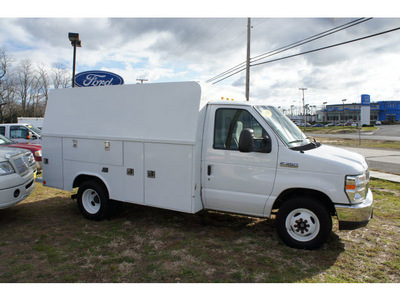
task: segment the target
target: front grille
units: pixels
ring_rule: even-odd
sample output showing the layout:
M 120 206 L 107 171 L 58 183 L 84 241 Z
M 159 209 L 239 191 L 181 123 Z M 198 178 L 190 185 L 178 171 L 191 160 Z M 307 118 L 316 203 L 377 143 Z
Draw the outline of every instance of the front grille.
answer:
M 17 158 L 13 161 L 16 168 L 17 173 L 21 174 L 19 175 L 24 175 L 29 169 L 30 164 L 29 163 L 28 158 L 24 155 Z
M 26 152 L 26 157 L 28 161 L 29 166 L 35 166 L 36 164 L 34 157 L 32 153 L 33 152 Z

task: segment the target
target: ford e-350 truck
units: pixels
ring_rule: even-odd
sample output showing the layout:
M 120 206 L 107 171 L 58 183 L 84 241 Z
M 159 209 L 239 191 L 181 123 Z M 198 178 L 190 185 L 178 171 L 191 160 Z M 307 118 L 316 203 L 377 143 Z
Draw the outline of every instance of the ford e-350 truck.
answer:
M 266 103 L 257 104 L 245 101 L 243 95 L 231 95 L 233 92 L 193 82 L 149 84 L 51 90 L 45 116 L 42 140 L 44 185 L 71 191 L 78 186 L 77 201 L 80 210 L 87 219 L 100 220 L 109 215 L 117 201 L 127 202 L 190 213 L 196 213 L 204 209 L 268 218 L 275 214 L 277 232 L 282 241 L 293 248 L 314 249 L 320 247 L 332 231 L 332 217 L 338 217 L 340 229 L 354 229 L 367 225 L 372 215 L 373 196 L 369 188 L 369 172 L 367 163 L 364 157 L 353 152 L 320 144 L 306 137 L 302 131 L 276 108 Z

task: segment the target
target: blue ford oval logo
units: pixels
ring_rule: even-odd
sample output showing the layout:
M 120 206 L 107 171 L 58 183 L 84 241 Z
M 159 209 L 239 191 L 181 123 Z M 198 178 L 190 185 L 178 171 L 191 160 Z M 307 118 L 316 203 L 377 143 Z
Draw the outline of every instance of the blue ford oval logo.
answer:
M 78 87 L 100 86 L 117 85 L 122 85 L 124 82 L 122 77 L 116 74 L 110 72 L 104 71 L 85 71 L 87 72 L 82 72 L 76 75 L 75 78 L 75 85 Z

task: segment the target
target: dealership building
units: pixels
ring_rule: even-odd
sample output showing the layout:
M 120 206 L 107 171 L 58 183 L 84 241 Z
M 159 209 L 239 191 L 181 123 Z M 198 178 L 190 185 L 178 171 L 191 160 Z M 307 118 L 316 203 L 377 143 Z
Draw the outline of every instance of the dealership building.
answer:
M 345 100 L 340 104 L 325 105 L 318 113 L 318 121 L 338 124 L 339 123 L 344 123 L 350 120 L 364 124 L 374 123 L 377 121 L 400 121 L 400 100 L 388 100 L 373 102 L 371 103 L 369 99 L 369 95 L 361 95 L 361 103 L 345 103 Z

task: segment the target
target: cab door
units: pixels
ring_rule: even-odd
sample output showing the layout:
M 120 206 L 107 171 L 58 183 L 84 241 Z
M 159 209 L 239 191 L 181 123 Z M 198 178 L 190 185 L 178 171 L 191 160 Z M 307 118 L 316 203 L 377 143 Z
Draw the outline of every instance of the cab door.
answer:
M 269 196 L 272 191 L 275 177 L 278 151 L 278 144 L 274 135 L 266 129 L 266 126 L 262 119 L 250 106 L 240 107 L 230 107 L 214 105 L 208 105 L 206 127 L 203 140 L 202 175 L 203 186 L 202 195 L 205 208 L 240 213 L 258 216 L 263 216 L 264 208 Z M 246 128 L 254 129 L 255 143 L 254 151 L 247 153 L 239 152 L 239 138 L 241 131 Z M 271 141 L 271 151 L 267 154 L 263 149 L 263 137 L 269 137 Z

